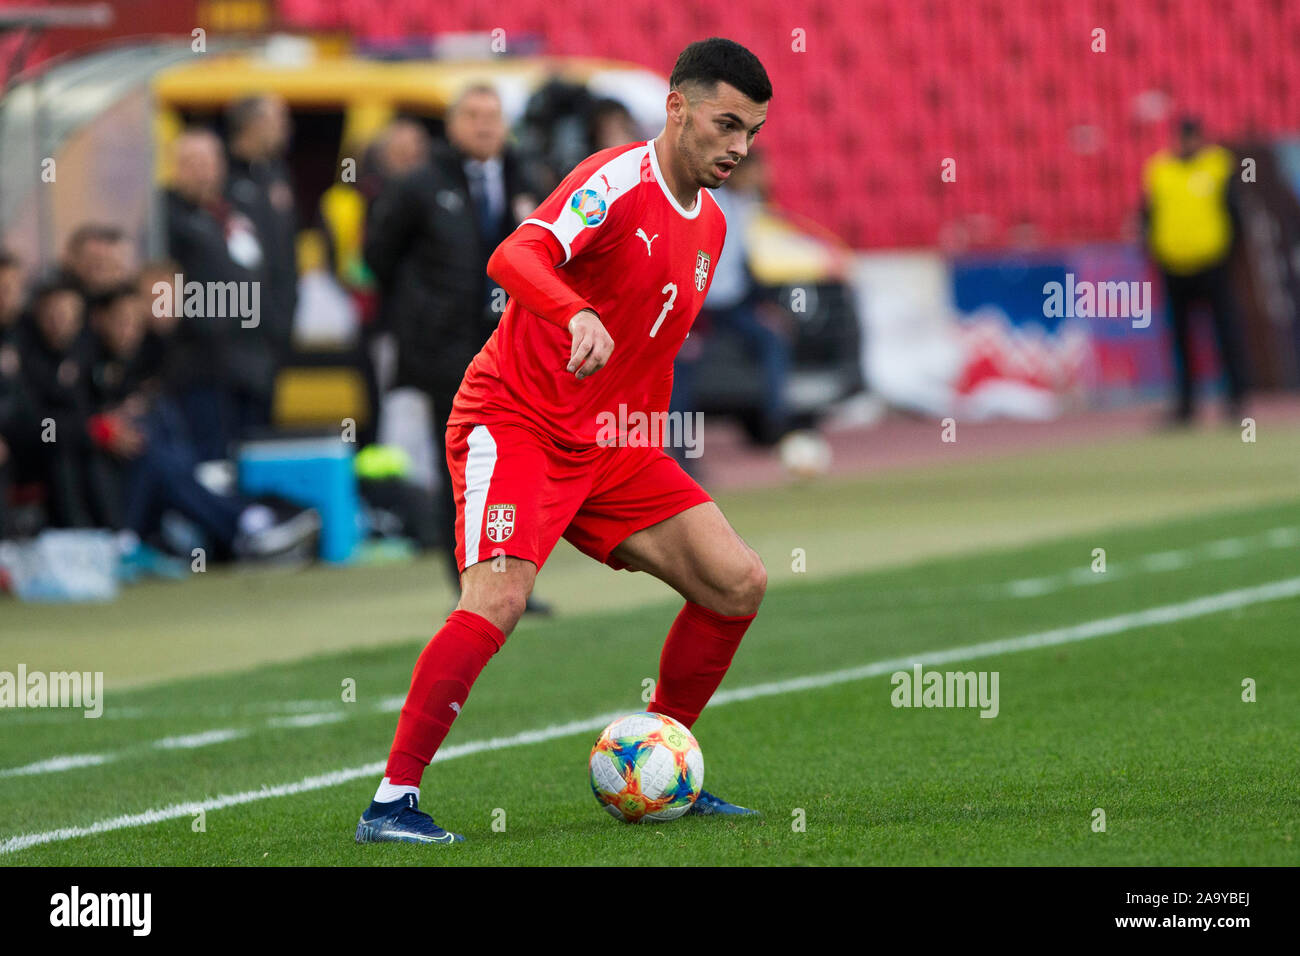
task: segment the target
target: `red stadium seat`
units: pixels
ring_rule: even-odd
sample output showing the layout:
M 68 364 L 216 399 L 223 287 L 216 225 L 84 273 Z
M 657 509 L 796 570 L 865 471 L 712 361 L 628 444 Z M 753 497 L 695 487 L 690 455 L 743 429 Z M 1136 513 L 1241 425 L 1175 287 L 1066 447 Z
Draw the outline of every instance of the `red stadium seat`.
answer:
M 292 0 L 281 5 L 281 15 L 293 28 L 349 28 L 360 37 L 502 27 L 541 33 L 551 54 L 591 55 L 591 35 L 573 27 L 600 12 L 612 21 L 599 35 L 599 54 L 666 72 L 686 39 L 704 31 L 758 38 L 778 34 L 761 53 L 776 89 L 770 133 L 764 135 L 777 193 L 793 209 L 874 246 L 934 241 L 946 217 L 984 212 L 998 217 L 1000 236 L 1021 215 L 1031 217 L 1046 238 L 1117 238 L 1137 196 L 1140 163 L 1166 140 L 1164 121 L 1140 121 L 1133 113 L 1135 97 L 1152 89 L 1170 94 L 1174 112 L 1198 111 L 1214 135 L 1231 140 L 1252 120 L 1265 134 L 1295 130 L 1300 74 L 1300 2 L 1285 0 L 1098 0 L 1077 4 L 1044 3 L 1039 0 L 811 0 L 797 17 L 786 0 L 756 0 L 727 9 L 725 24 L 708 10 L 682 21 L 670 8 L 650 4 L 640 13 L 587 0 L 567 5 L 528 0 L 492 12 L 478 0 L 449 0 L 436 4 L 371 0 Z M 1104 138 L 1100 154 L 1074 154 L 1069 131 L 1080 124 L 1096 125 Z M 939 187 L 939 161 L 947 155 L 958 159 L 959 180 L 950 191 Z M 807 30 L 808 53 L 789 52 L 789 29 Z M 1091 53 L 1092 29 L 1107 29 L 1107 52 Z M 828 204 L 824 190 L 833 180 L 839 200 Z

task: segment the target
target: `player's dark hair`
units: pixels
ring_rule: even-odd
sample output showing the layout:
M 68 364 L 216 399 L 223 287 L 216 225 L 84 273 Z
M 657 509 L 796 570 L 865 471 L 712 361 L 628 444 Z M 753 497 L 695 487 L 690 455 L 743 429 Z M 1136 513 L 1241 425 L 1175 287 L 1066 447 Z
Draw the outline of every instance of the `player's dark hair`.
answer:
M 688 45 L 678 57 L 669 81 L 670 88 L 679 89 L 685 84 L 699 83 L 714 91 L 718 82 L 725 82 L 756 103 L 767 103 L 772 97 L 772 87 L 764 67 L 756 56 L 745 47 L 731 40 L 719 37 L 712 37 Z

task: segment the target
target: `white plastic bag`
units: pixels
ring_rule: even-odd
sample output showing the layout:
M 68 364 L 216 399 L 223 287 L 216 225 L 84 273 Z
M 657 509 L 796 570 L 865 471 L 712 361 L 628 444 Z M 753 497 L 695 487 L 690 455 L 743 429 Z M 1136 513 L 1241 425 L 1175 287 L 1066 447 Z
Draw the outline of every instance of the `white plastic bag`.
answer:
M 14 592 L 21 600 L 39 602 L 107 601 L 115 598 L 118 591 L 117 573 L 118 551 L 112 533 L 103 530 L 73 529 L 65 530 L 47 529 L 34 539 L 24 542 L 0 542 L 0 564 L 10 575 Z

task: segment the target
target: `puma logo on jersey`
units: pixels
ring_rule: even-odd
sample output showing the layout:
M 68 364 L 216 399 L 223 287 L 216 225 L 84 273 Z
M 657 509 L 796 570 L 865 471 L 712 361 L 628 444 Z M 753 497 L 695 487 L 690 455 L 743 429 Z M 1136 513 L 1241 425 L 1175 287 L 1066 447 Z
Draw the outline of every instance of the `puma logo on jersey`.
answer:
M 606 192 L 607 194 L 612 191 L 620 188 L 611 185 L 607 178 L 603 173 L 600 177 L 605 184 Z
M 636 235 L 646 243 L 648 256 L 652 255 L 651 245 L 654 240 L 658 238 L 658 234 L 656 234 L 652 237 L 647 237 L 643 229 L 638 227 Z

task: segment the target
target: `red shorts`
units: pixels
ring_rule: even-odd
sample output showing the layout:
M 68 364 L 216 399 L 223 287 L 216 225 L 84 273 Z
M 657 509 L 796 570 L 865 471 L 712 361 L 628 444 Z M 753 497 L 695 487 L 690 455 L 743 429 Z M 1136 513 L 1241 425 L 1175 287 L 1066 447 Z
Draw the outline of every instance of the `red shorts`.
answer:
M 446 431 L 446 453 L 456 501 L 456 556 L 459 569 L 503 555 L 528 560 L 540 568 L 561 536 L 580 551 L 617 570 L 628 566 L 609 555 L 628 536 L 712 498 L 660 447 L 598 446 L 580 451 L 564 448 L 530 428 L 513 424 L 450 425 Z

